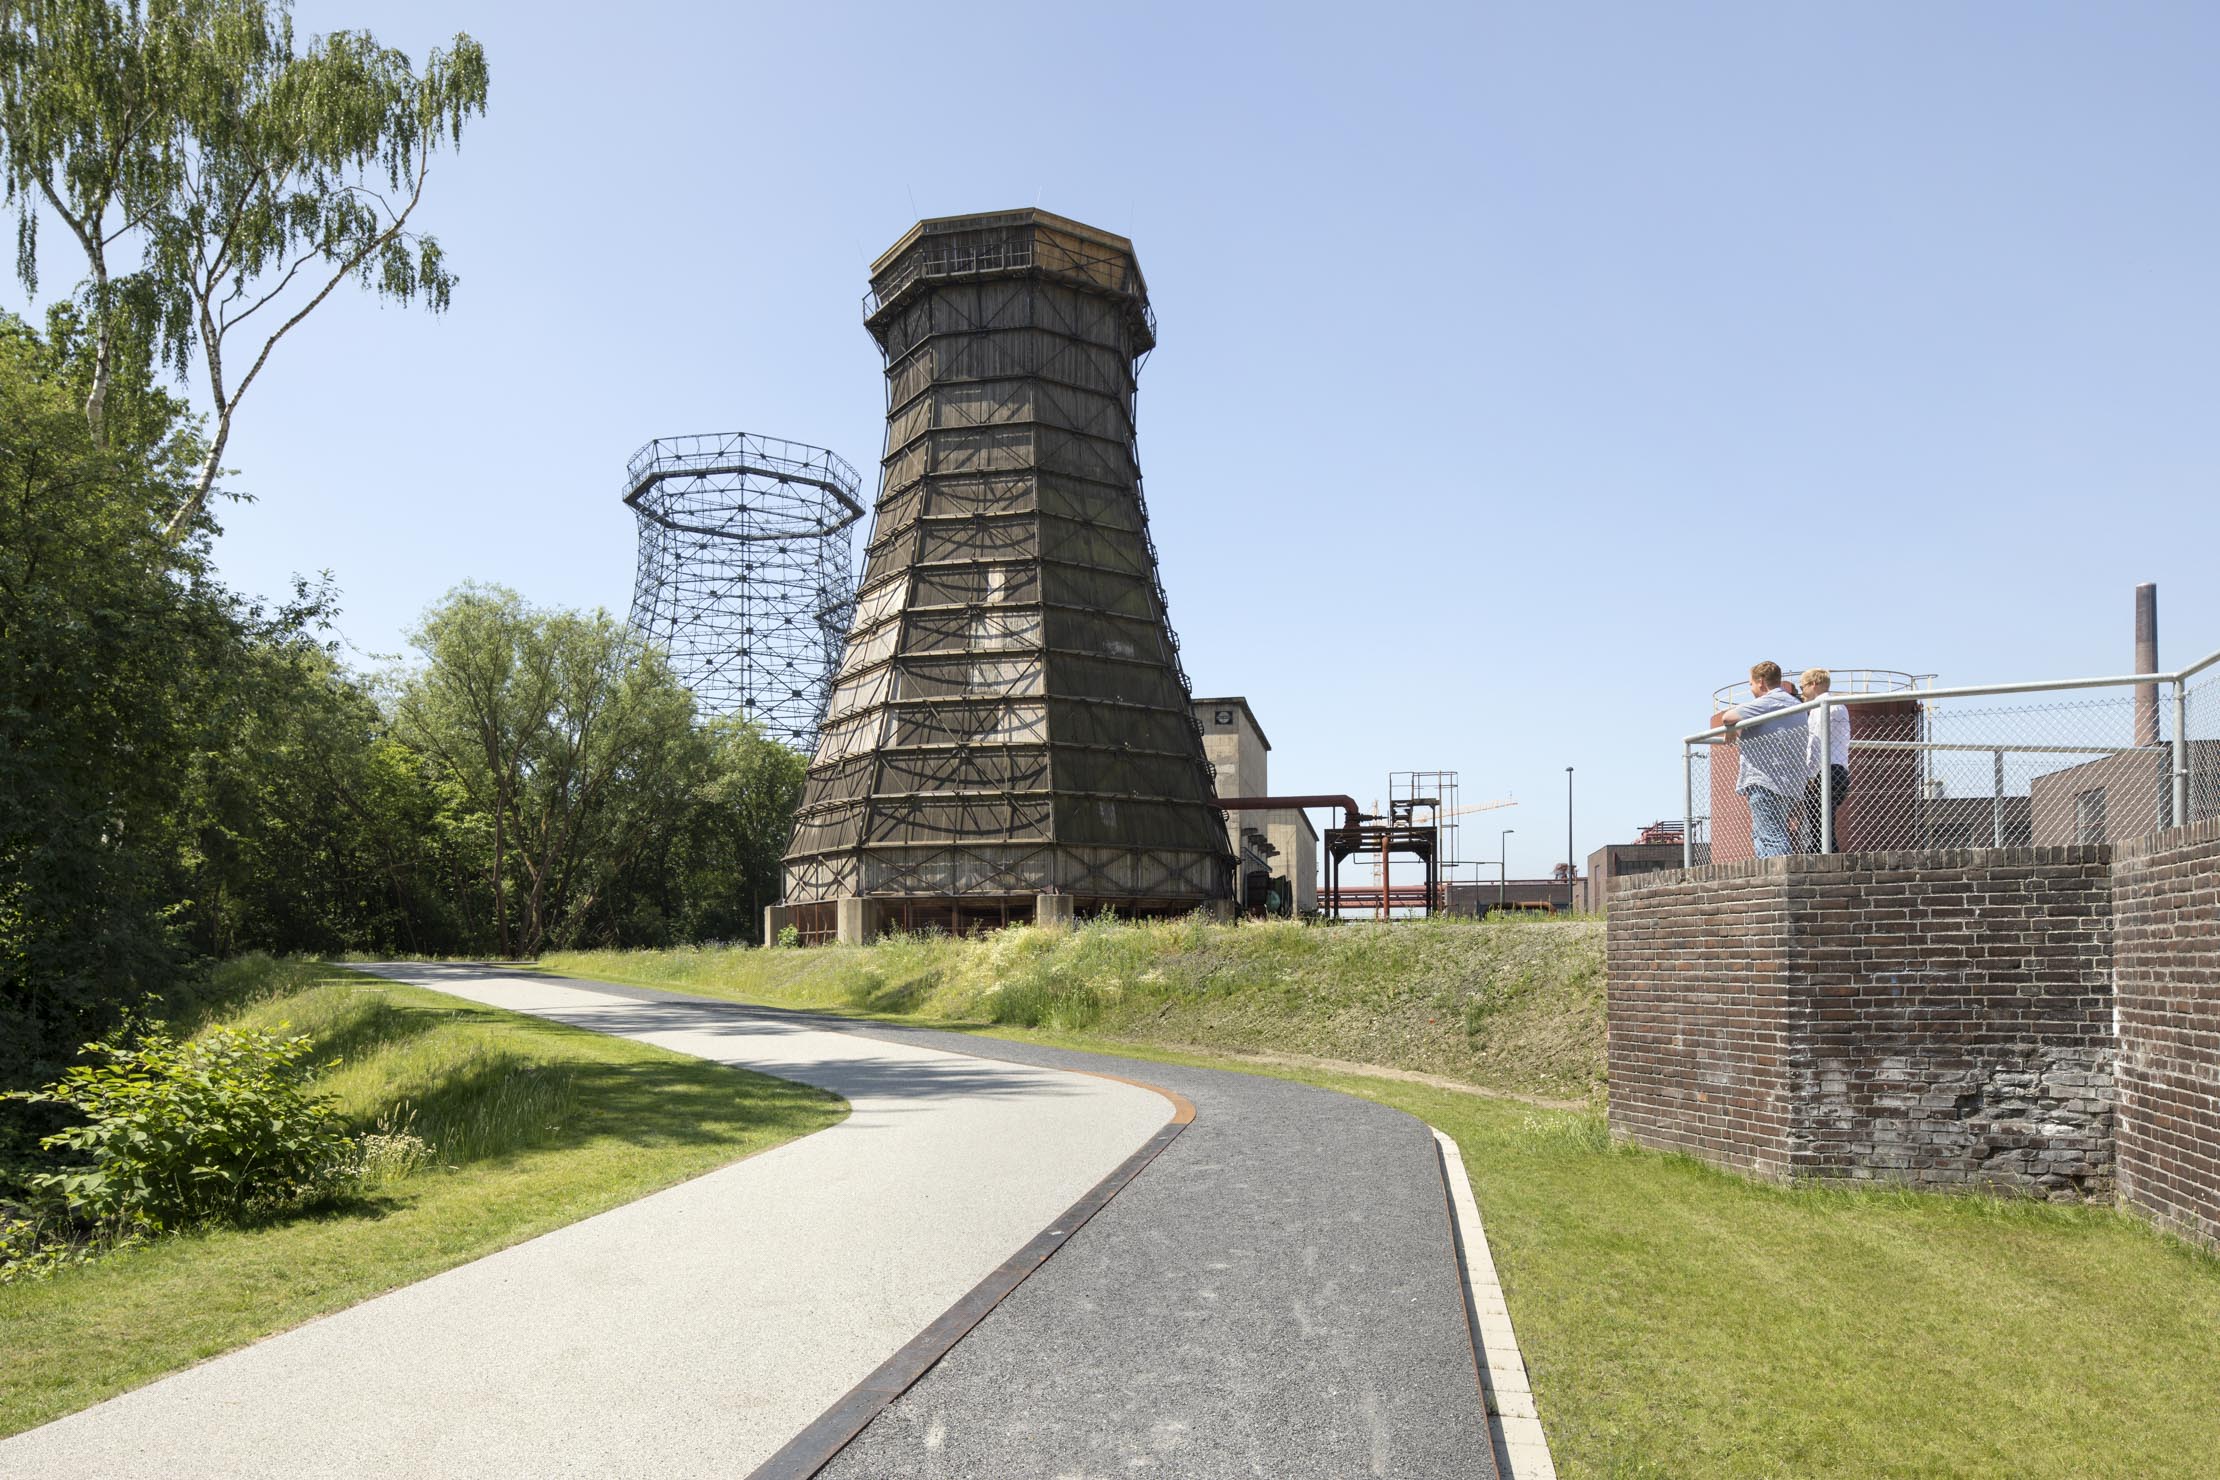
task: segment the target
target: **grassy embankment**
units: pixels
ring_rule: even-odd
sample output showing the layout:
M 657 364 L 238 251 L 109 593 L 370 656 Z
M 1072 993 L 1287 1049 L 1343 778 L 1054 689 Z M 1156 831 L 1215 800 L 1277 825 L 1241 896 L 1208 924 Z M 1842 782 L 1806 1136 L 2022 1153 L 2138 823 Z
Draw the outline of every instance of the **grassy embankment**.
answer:
M 1085 1032 L 1095 1037 L 1310 1061 L 1313 1067 L 1377 1066 L 1516 1094 L 1587 1101 L 1603 1083 L 1603 926 L 1594 922 L 1438 920 L 1320 927 L 1281 923 L 1217 927 L 1191 921 L 1088 925 L 1066 933 L 1017 928 L 980 938 L 906 937 L 861 947 L 780 950 L 731 948 L 550 954 L 541 963 L 547 970 L 791 1007 L 823 1008 L 936 1022 Z
M 1467 1161 L 1561 1473 L 1567 1476 L 2207 1475 L 2220 1448 L 2220 1405 L 2202 1400 L 2220 1363 L 2220 1264 L 2113 1211 L 1971 1197 L 1762 1185 L 1681 1158 L 1611 1146 L 1599 1114 L 1529 1106 L 1402 1079 L 1229 1057 L 1224 1049 L 1381 1060 L 1399 1068 L 1466 1077 L 1497 1090 L 1575 1095 L 1601 1079 L 1600 930 L 1517 922 L 1312 930 L 1166 926 L 1084 931 L 1064 942 L 1020 932 L 984 942 L 901 941 L 867 950 L 637 953 L 549 958 L 550 968 L 747 1000 L 871 1012 L 1082 1049 L 1275 1074 L 1394 1104 L 1454 1135 Z M 1484 1006 L 1468 1018 L 1452 984 L 1464 984 Z
M 0 1435 L 33 1426 L 223 1351 L 498 1250 L 838 1121 L 847 1113 L 840 1101 L 814 1089 L 320 965 L 249 958 L 222 968 L 200 1018 L 270 1027 L 286 1021 L 341 1063 L 319 1082 L 362 1131 L 399 1121 L 434 1148 L 430 1163 L 323 1207 L 158 1240 L 43 1279 L 0 1287 Z

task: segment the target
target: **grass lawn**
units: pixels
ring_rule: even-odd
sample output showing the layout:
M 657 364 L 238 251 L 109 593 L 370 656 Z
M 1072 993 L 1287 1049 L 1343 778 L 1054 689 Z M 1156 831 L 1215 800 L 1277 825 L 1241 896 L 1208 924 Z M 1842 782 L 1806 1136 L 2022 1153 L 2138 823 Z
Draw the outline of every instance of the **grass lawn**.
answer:
M 837 1098 L 810 1088 L 324 966 L 251 957 L 219 972 L 210 1017 L 268 1027 L 285 1020 L 343 1062 L 321 1082 L 362 1130 L 398 1111 L 437 1152 L 435 1163 L 344 1203 L 265 1222 L 162 1239 L 44 1279 L 0 1287 L 0 1435 L 31 1427 L 205 1358 L 575 1221 L 841 1120 L 847 1111 Z
M 1130 1057 L 1268 1073 L 1374 1099 L 1420 1116 L 1460 1142 L 1561 1474 L 1573 1476 L 2043 1475 L 2211 1476 L 2220 1448 L 2220 1262 L 2113 1211 L 1974 1197 L 1762 1185 L 1678 1157 L 1610 1145 L 1600 1115 L 1535 1107 L 1401 1080 L 1287 1067 L 1091 1034 L 976 1026 L 973 1031 Z M 699 987 L 711 996 L 742 996 L 728 981 Z M 657 984 L 690 986 L 665 966 Z

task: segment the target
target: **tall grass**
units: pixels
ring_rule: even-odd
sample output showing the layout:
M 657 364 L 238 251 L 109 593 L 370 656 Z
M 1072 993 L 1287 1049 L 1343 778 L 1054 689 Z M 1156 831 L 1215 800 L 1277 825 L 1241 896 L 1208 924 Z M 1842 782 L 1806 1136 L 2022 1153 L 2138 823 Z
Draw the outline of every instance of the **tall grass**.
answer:
M 1603 1084 L 1603 928 L 1598 922 L 1435 919 L 1316 927 L 1288 921 L 1219 926 L 1191 919 L 1151 922 L 1087 921 L 1065 932 L 1016 927 L 980 937 L 891 936 L 869 947 L 764 950 L 736 947 L 557 953 L 543 959 L 550 970 L 782 1005 L 1075 1032 L 1242 1052 L 1330 1058 L 1443 1075 L 1487 1087 L 1565 1098 L 1590 1098 Z
M 505 1015 L 463 1005 L 428 1011 L 416 990 L 310 963 L 248 956 L 218 968 L 198 1016 L 272 1029 L 282 1023 L 315 1039 L 324 1068 L 316 1087 L 333 1096 L 357 1133 L 388 1138 L 371 1152 L 385 1161 L 381 1180 L 513 1155 L 560 1134 L 578 1111 L 576 1072 L 556 1048 L 538 1055 L 503 1037 L 455 1031 L 473 1025 L 491 1025 Z M 428 1146 L 430 1154 L 411 1158 L 401 1137 L 412 1137 Z

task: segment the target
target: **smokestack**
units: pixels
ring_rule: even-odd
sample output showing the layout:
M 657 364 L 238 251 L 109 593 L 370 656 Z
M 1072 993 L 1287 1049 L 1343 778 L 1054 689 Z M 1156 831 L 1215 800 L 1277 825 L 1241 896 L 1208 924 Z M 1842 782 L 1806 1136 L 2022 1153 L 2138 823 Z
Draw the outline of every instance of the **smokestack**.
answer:
M 2135 589 L 2135 673 L 2158 673 L 2158 638 L 2156 583 L 2141 583 Z M 2157 746 L 2160 742 L 2158 688 L 2153 684 L 2136 686 L 2134 715 L 2135 743 L 2138 747 Z

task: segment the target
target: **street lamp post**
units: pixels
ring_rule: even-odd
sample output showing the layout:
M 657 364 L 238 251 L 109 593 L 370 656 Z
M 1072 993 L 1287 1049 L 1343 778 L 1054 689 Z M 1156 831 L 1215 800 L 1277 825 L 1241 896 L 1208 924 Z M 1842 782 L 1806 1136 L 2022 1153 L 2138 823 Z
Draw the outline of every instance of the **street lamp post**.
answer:
M 1480 902 L 1480 890 L 1484 882 L 1478 871 L 1490 864 L 1499 864 L 1500 860 L 1473 859 L 1467 860 L 1476 870 L 1473 886 L 1474 892 L 1471 897 L 1474 904 L 1474 918 L 1484 917 L 1487 912 Z
M 1576 873 L 1573 837 L 1573 782 L 1574 768 L 1569 765 L 1566 769 L 1567 779 L 1567 857 L 1566 878 L 1568 890 L 1567 916 L 1574 912 L 1574 893 Z
M 1506 901 L 1507 861 L 1506 838 L 1517 830 L 1504 828 L 1499 835 L 1499 893 L 1498 908 L 1499 912 L 1504 909 Z

